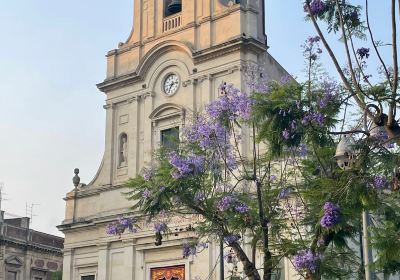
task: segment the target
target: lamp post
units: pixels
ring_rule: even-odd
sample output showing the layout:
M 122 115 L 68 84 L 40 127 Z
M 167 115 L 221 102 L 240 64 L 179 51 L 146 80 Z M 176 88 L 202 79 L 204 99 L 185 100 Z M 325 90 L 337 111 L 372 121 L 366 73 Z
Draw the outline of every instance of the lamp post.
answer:
M 372 262 L 372 252 L 369 246 L 369 238 L 368 227 L 370 222 L 370 218 L 368 210 L 363 210 L 362 217 L 362 228 L 360 234 L 360 252 L 364 275 L 366 280 L 370 280 L 374 279 L 372 271 L 370 269 L 370 265 Z M 354 148 L 355 143 L 353 138 L 348 135 L 344 135 L 337 147 L 335 157 L 340 168 L 344 170 L 349 170 L 353 168 L 356 158 L 356 152 Z M 378 131 L 378 128 L 375 129 Z

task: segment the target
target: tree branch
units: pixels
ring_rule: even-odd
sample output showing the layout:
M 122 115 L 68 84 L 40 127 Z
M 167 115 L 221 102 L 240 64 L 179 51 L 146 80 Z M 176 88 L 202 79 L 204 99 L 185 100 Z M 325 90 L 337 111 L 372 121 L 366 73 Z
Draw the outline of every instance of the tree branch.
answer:
M 396 1 L 392 0 L 391 16 L 392 16 L 392 38 L 393 60 L 393 80 L 392 95 L 392 99 L 390 103 L 388 115 L 388 126 L 390 127 L 394 124 L 395 120 L 396 112 L 396 97 L 398 85 L 398 72 L 399 70 L 398 65 L 397 42 L 397 38 L 396 15 Z
M 342 30 L 342 34 L 345 47 L 345 50 L 348 62 L 349 70 L 354 84 L 358 89 L 362 94 L 363 92 L 356 78 L 352 63 L 350 51 L 349 47 L 348 42 L 343 15 L 342 9 L 338 0 L 335 0 L 338 11 L 341 29 Z
M 359 107 L 363 109 L 365 108 L 365 104 L 357 95 L 342 70 L 334 53 L 321 30 L 321 29 L 318 24 L 314 15 L 312 14 L 309 0 L 307 0 L 306 3 L 308 13 L 315 28 L 328 53 L 331 58 L 338 73 L 345 86 L 349 91 L 354 98 Z

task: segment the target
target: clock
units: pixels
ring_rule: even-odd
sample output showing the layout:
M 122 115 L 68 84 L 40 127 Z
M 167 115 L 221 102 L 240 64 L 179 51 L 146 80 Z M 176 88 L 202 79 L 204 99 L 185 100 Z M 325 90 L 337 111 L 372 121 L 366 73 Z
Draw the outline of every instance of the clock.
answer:
M 180 79 L 179 79 L 178 75 L 174 74 L 168 74 L 164 80 L 163 85 L 163 90 L 166 95 L 170 96 L 174 95 L 177 91 L 179 87 L 180 83 Z

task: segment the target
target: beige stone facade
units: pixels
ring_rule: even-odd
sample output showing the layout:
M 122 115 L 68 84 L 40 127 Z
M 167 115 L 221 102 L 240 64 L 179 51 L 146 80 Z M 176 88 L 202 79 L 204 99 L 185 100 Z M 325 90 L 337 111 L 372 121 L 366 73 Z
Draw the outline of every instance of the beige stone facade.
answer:
M 219 270 L 216 266 L 219 254 L 219 244 L 213 244 L 205 251 L 194 258 L 182 259 L 181 243 L 192 234 L 186 231 L 186 225 L 178 221 L 175 226 L 179 233 L 165 240 L 162 246 L 154 246 L 154 231 L 150 228 L 145 228 L 134 234 L 125 234 L 121 238 L 106 236 L 105 226 L 120 215 L 129 213 L 130 204 L 121 193 L 125 191 L 123 185 L 129 178 L 134 177 L 152 160 L 152 152 L 159 147 L 164 131 L 184 125 L 193 113 L 201 110 L 205 104 L 217 98 L 219 85 L 223 82 L 231 83 L 245 91 L 243 67 L 248 63 L 262 64 L 270 79 L 279 79 L 287 73 L 267 52 L 264 24 L 264 0 L 227 1 L 223 0 L 182 0 L 182 11 L 166 16 L 165 7 L 173 0 L 135 0 L 133 30 L 127 41 L 119 44 L 119 48 L 108 53 L 106 79 L 97 86 L 106 96 L 106 124 L 105 151 L 101 165 L 93 181 L 86 185 L 81 185 L 66 196 L 66 217 L 59 229 L 65 234 L 64 266 L 63 280 L 150 280 L 152 269 L 161 267 L 184 266 L 186 280 L 194 279 L 197 275 L 205 279 L 210 275 L 210 279 L 219 279 Z M 167 93 L 165 83 L 171 75 L 178 79 L 176 91 Z M 244 140 L 243 149 L 248 149 Z
M 29 228 L 30 220 L 27 218 L 4 219 L 4 211 L 1 211 L 0 218 L 0 280 L 44 280 L 61 279 L 59 278 L 52 278 L 62 271 L 63 257 L 62 252 L 64 239 L 59 237 L 35 231 Z

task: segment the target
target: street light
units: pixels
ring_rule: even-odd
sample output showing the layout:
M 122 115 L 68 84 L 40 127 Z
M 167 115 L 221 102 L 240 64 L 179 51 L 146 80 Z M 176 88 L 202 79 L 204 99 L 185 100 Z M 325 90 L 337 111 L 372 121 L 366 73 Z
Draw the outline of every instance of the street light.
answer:
M 335 158 L 340 168 L 344 170 L 348 170 L 352 168 L 355 162 L 356 157 L 356 153 L 354 149 L 354 145 L 355 145 L 354 139 L 350 136 L 344 135 L 338 145 L 336 151 Z

